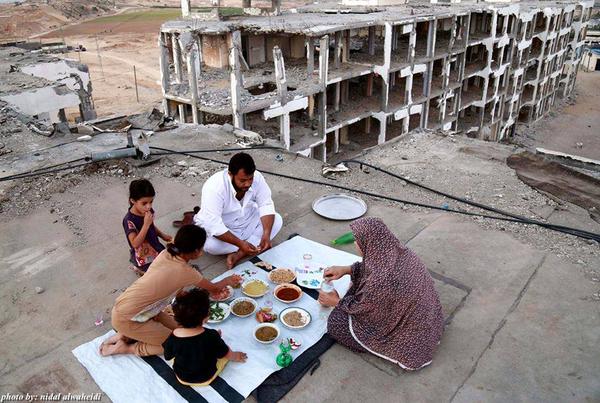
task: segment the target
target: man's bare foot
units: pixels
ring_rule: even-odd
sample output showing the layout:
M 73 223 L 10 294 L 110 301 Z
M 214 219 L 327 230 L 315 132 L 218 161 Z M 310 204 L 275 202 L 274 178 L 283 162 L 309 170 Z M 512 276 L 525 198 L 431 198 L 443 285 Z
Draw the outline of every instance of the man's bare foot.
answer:
M 232 253 L 227 256 L 226 263 L 228 269 L 232 269 L 235 264 L 240 260 L 246 256 L 246 254 L 240 250 L 237 251 Z
M 120 339 L 115 343 L 111 344 L 107 344 L 103 343 L 100 348 L 100 354 L 103 356 L 108 356 L 118 354 L 134 354 L 134 344 L 127 344 L 124 340 Z
M 101 343 L 99 351 L 101 352 L 104 346 L 108 345 L 112 345 L 116 343 L 120 340 L 122 340 L 126 341 L 127 339 L 125 336 L 119 333 L 116 333 L 116 334 L 105 340 Z

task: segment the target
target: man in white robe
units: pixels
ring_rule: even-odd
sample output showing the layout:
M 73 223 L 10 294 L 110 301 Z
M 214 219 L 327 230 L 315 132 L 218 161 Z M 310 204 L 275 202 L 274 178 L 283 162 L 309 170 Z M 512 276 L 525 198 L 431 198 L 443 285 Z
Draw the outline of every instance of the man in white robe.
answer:
M 282 218 L 275 210 L 273 201 L 271 197 L 271 191 L 262 174 L 256 170 L 255 164 L 251 156 L 245 153 L 238 153 L 231 158 L 228 168 L 211 176 L 204 184 L 202 190 L 200 211 L 194 216 L 194 223 L 206 230 L 208 237 L 203 250 L 212 255 L 220 255 L 227 254 L 227 267 L 231 268 L 241 259 L 248 256 L 253 256 L 272 247 L 271 241 L 282 228 Z

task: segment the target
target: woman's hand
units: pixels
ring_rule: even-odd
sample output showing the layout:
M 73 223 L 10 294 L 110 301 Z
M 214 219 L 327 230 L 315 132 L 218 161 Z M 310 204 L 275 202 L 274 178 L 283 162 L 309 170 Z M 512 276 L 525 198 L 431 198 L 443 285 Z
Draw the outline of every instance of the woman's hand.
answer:
M 338 294 L 337 291 L 327 292 L 319 291 L 319 293 L 318 302 L 322 305 L 326 307 L 336 307 L 340 300 L 340 298 Z
M 350 268 L 347 266 L 333 266 L 326 268 L 323 275 L 324 279 L 328 281 L 335 280 L 339 279 L 340 278 L 346 274 L 349 274 Z
M 232 275 L 224 279 L 224 286 L 230 286 L 234 287 L 241 283 L 242 281 L 242 277 L 236 274 L 234 275 Z

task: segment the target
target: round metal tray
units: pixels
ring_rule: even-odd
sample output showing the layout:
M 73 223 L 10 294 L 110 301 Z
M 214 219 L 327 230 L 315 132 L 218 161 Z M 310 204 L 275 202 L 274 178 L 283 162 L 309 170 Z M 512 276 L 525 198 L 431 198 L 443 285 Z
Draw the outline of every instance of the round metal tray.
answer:
M 334 220 L 352 220 L 360 217 L 365 214 L 367 210 L 367 206 L 365 202 L 359 198 L 343 194 L 332 194 L 318 197 L 312 204 L 313 210 L 318 214 L 326 218 Z

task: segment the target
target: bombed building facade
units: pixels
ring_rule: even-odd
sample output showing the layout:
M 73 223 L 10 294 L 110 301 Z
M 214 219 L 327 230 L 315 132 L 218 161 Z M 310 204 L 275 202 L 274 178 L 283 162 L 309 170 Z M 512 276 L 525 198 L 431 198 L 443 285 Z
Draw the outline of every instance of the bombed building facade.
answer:
M 226 123 L 278 139 L 290 150 L 325 161 L 352 142 L 367 147 L 383 143 L 417 128 L 456 130 L 484 140 L 499 141 L 511 137 L 518 122 L 533 122 L 543 117 L 561 97 L 567 96 L 573 91 L 593 2 L 524 1 L 520 2 L 432 4 L 418 1 L 396 6 L 313 5 L 282 13 L 275 12 L 268 16 L 248 15 L 215 20 L 203 20 L 190 14 L 189 1 L 183 0 L 184 19 L 163 23 L 159 39 L 164 112 L 181 121 L 199 123 Z
M 88 67 L 73 60 L 64 59 L 15 47 L 2 47 L 0 51 L 0 100 L 20 114 L 33 118 L 43 126 L 47 126 L 61 122 L 73 122 L 84 121 L 96 118 L 92 96 L 92 87 Z

